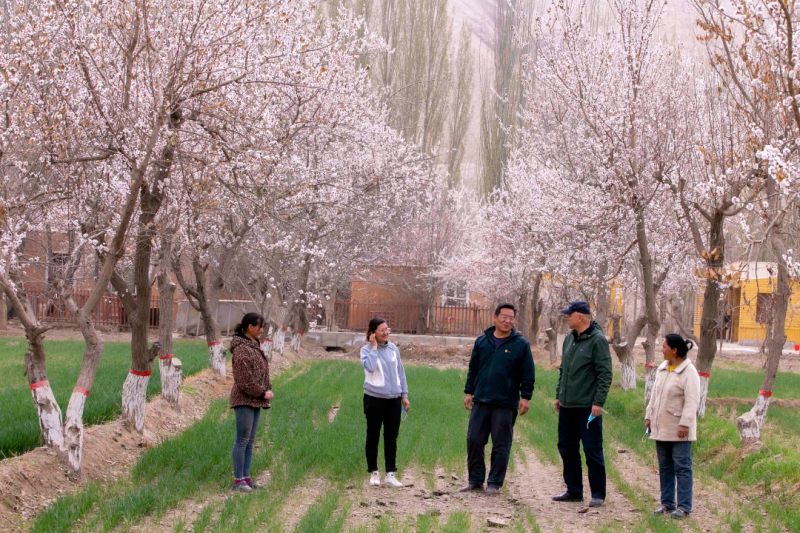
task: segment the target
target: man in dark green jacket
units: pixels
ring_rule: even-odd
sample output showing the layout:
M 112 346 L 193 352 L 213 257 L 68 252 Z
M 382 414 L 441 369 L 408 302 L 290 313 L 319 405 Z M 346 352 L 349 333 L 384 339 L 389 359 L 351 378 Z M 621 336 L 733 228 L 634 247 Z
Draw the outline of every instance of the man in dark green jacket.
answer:
M 563 463 L 563 474 L 568 491 L 553 497 L 553 501 L 565 501 L 570 502 L 583 501 L 583 489 L 580 448 L 582 442 L 586 459 L 591 495 L 590 506 L 603 506 L 606 494 L 606 477 L 603 452 L 602 423 L 602 408 L 606 400 L 612 381 L 612 363 L 607 340 L 600 326 L 591 319 L 591 310 L 588 302 L 576 301 L 560 312 L 568 316 L 568 324 L 572 331 L 565 338 L 554 407 L 559 414 L 558 429 L 558 447 Z
M 488 485 L 485 491 L 487 495 L 497 494 L 503 485 L 510 453 L 516 416 L 527 413 L 534 386 L 534 363 L 529 342 L 513 327 L 516 311 L 512 304 L 500 304 L 495 311 L 494 318 L 495 326 L 488 329 L 476 340 L 471 356 L 465 388 L 464 408 L 471 411 L 467 436 L 469 483 L 460 491 L 481 490 L 486 479 L 484 449 L 490 434 L 493 442 Z

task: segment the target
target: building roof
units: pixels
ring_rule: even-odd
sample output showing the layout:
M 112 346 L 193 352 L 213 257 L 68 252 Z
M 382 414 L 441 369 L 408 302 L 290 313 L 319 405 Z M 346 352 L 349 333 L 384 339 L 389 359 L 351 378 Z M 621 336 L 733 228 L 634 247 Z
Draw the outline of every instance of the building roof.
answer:
M 729 264 L 725 269 L 734 272 L 739 272 L 743 281 L 747 280 L 768 279 L 776 276 L 777 272 L 777 263 L 773 262 L 756 262 L 748 263 L 745 261 L 740 261 Z

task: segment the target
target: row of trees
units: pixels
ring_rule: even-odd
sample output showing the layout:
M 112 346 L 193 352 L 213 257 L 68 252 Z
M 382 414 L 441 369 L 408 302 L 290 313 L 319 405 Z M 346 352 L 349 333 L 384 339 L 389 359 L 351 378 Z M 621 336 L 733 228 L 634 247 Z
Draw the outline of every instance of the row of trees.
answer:
M 800 240 L 789 220 L 797 220 L 800 185 L 797 172 L 800 120 L 797 98 L 794 31 L 800 2 L 743 0 L 731 2 L 694 1 L 707 54 L 702 56 L 666 42 L 661 33 L 664 3 L 653 0 L 608 0 L 599 18 L 596 3 L 579 0 L 559 0 L 542 16 L 527 19 L 532 32 L 517 31 L 530 52 L 522 58 L 520 105 L 501 184 L 468 223 L 475 224 L 460 250 L 444 264 L 441 274 L 519 301 L 526 326 L 538 333 L 540 316 L 573 296 L 592 300 L 600 323 L 616 322 L 611 343 L 621 363 L 621 385 L 626 391 L 637 387 L 632 350 L 637 336 L 645 335 L 646 371 L 645 397 L 649 398 L 655 376 L 657 339 L 666 310 L 678 329 L 692 336 L 672 306 L 688 288 L 702 292 L 703 305 L 696 363 L 704 386 L 699 415 L 703 416 L 720 323 L 719 299 L 736 285 L 737 272 L 723 270 L 726 263 L 738 259 L 746 266 L 763 260 L 775 264 L 774 301 L 766 346 L 766 371 L 756 406 L 737 421 L 745 444 L 759 440 L 784 343 L 787 308 L 791 292 L 790 276 L 798 276 L 792 249 Z M 610 292 L 638 293 L 644 303 L 624 328 L 620 328 L 620 313 L 610 307 Z M 732 243 L 744 251 L 739 258 L 730 254 Z
M 355 267 L 380 258 L 400 233 L 424 220 L 444 188 L 431 170 L 431 154 L 393 128 L 383 90 L 374 87 L 370 67 L 391 50 L 354 12 L 327 13 L 311 0 L 276 2 L 206 0 L 165 4 L 143 0 L 90 3 L 53 2 L 44 4 L 6 0 L 2 33 L 2 182 L 0 186 L 0 287 L 20 320 L 30 347 L 24 361 L 45 444 L 57 450 L 77 473 L 80 469 L 83 440 L 82 414 L 104 349 L 92 315 L 110 285 L 119 294 L 132 328 L 131 370 L 123 386 L 122 413 L 136 431 L 143 432 L 145 392 L 157 357 L 165 397 L 179 409 L 180 363 L 172 355 L 172 296 L 178 285 L 202 318 L 212 369 L 224 376 L 225 357 L 216 313 L 223 292 L 246 291 L 275 324 L 270 333 L 282 350 L 284 333 L 292 324 L 297 348 L 304 332 Z M 64 416 L 49 384 L 43 337 L 48 328 L 39 322 L 26 294 L 25 268 L 38 260 L 22 254 L 26 236 L 43 233 L 68 236 L 68 257 L 52 284 L 87 341 L 81 370 Z M 148 344 L 151 293 L 157 285 L 160 298 L 160 341 Z M 85 301 L 75 299 L 75 287 L 91 279 L 91 296 Z
M 0 287 L 19 318 L 31 347 L 24 360 L 45 443 L 58 450 L 79 472 L 83 430 L 82 413 L 104 348 L 92 316 L 109 286 L 119 294 L 132 328 L 131 370 L 123 386 L 122 412 L 136 431 L 143 431 L 146 386 L 157 357 L 165 398 L 179 408 L 180 364 L 172 355 L 172 296 L 179 287 L 202 320 L 212 368 L 224 376 L 225 358 L 217 312 L 223 293 L 246 293 L 271 323 L 263 347 L 282 351 L 287 331 L 296 350 L 311 323 L 332 312 L 336 297 L 361 265 L 408 265 L 418 274 L 397 282 L 430 305 L 446 283 L 464 284 L 491 297 L 516 300 L 526 334 L 536 340 L 542 319 L 576 297 L 593 301 L 600 324 L 614 323 L 613 348 L 621 362 L 623 389 L 636 388 L 633 348 L 637 336 L 646 336 L 646 398 L 652 389 L 658 334 L 666 317 L 684 332 L 688 328 L 673 305 L 702 278 L 703 306 L 697 363 L 706 392 L 716 350 L 720 296 L 733 287 L 737 273 L 722 270 L 726 262 L 769 260 L 777 265 L 763 392 L 752 411 L 739 419 L 743 440 L 758 440 L 779 364 L 792 277 L 800 273 L 793 255 L 800 188 L 796 158 L 800 118 L 795 99 L 794 30 L 795 2 L 737 1 L 731 6 L 694 0 L 708 54 L 698 57 L 659 38 L 663 4 L 654 0 L 608 0 L 602 9 L 586 0 L 558 0 L 544 13 L 527 0 L 497 3 L 493 67 L 481 85 L 481 195 L 459 188 L 473 84 L 469 28 L 455 36 L 445 0 L 364 1 L 320 6 L 311 1 L 208 0 L 164 5 L 142 0 L 97 4 L 53 2 L 45 6 L 7 0 L 3 3 L 0 156 Z M 41 232 L 68 236 L 68 254 L 51 281 L 87 341 L 81 368 L 65 417 L 48 384 L 44 332 L 26 294 L 25 268 L 38 260 L 22 254 L 25 237 Z M 147 342 L 152 288 L 160 295 L 160 342 Z M 642 299 L 624 329 L 620 309 L 611 304 L 611 293 Z M 74 297 L 81 280 L 91 280 L 92 294 L 84 301 Z

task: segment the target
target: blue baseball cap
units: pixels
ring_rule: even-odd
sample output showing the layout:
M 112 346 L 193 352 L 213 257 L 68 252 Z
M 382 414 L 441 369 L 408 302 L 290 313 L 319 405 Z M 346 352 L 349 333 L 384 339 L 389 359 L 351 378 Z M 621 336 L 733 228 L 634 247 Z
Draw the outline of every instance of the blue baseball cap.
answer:
M 591 309 L 588 303 L 584 301 L 573 301 L 567 308 L 560 310 L 561 314 L 570 315 L 575 312 L 587 315 L 591 315 Z

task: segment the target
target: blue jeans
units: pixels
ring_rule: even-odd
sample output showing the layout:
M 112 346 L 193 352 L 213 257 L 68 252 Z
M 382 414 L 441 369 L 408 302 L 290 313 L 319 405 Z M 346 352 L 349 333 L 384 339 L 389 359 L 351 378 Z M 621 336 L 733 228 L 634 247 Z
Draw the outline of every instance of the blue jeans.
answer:
M 570 494 L 577 497 L 583 497 L 583 484 L 580 445 L 582 443 L 587 466 L 590 489 L 592 498 L 606 499 L 606 475 L 604 462 L 603 445 L 602 416 L 595 418 L 587 426 L 588 418 L 591 413 L 591 407 L 566 408 L 561 406 L 559 413 L 558 426 L 558 448 L 563 464 L 563 474 L 567 489 Z
M 693 480 L 691 454 L 691 442 L 687 441 L 676 442 L 656 441 L 656 448 L 659 464 L 659 470 L 661 494 L 661 505 L 673 511 L 676 507 L 675 497 L 676 493 L 676 480 L 677 482 L 677 507 L 688 513 L 692 511 Z
M 261 413 L 261 408 L 255 408 L 247 406 L 234 407 L 236 427 L 236 437 L 232 455 L 233 462 L 234 478 L 238 479 L 250 478 L 250 470 L 253 446 L 255 441 Z

